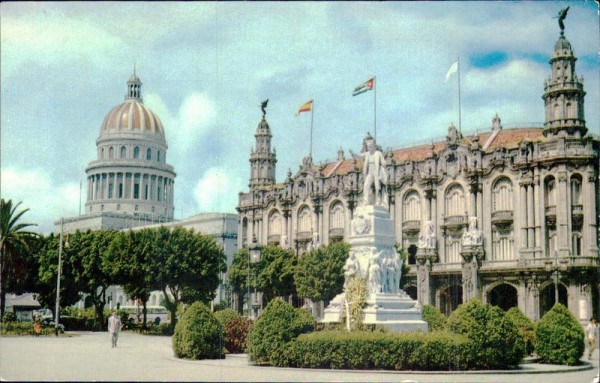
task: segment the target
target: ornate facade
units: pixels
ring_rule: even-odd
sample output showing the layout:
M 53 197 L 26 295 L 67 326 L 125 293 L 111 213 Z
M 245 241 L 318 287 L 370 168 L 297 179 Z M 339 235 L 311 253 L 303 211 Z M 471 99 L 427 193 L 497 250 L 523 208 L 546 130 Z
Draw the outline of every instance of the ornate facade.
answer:
M 498 115 L 493 118 L 491 132 L 465 137 L 451 124 L 445 142 L 385 152 L 387 175 L 387 206 L 394 221 L 396 242 L 407 250 L 410 270 L 405 290 L 422 304 L 433 304 L 448 314 L 461 303 L 473 297 L 506 309 L 517 306 L 532 319 L 538 319 L 558 300 L 567 306 L 580 321 L 585 322 L 599 309 L 599 277 L 598 220 L 600 201 L 598 186 L 600 142 L 587 134 L 584 115 L 584 93 L 582 80 L 575 73 L 575 57 L 570 43 L 562 31 L 550 59 L 551 74 L 544 84 L 545 123 L 543 128 L 503 129 Z M 276 183 L 275 176 L 276 155 L 271 150 L 271 131 L 264 115 L 256 133 L 256 146 L 251 152 L 250 192 L 239 194 L 238 247 L 246 246 L 255 238 L 260 244 L 273 243 L 293 247 L 299 257 L 310 247 L 345 239 L 350 231 L 350 222 L 363 194 L 362 160 L 344 159 L 344 154 L 340 149 L 337 161 L 316 166 L 311 157 L 304 158 L 296 175 L 289 172 L 284 182 Z

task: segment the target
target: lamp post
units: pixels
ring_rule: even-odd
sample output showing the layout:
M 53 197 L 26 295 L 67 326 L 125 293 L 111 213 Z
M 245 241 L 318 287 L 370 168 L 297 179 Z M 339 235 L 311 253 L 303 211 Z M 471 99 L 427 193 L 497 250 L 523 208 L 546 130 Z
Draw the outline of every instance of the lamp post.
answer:
M 59 249 L 57 271 L 57 284 L 56 293 L 55 316 L 55 336 L 58 336 L 59 332 L 59 320 L 60 298 L 60 289 L 61 267 L 61 263 L 63 244 L 63 236 L 64 220 L 65 219 L 61 218 L 61 226 L 59 238 Z
M 248 289 L 249 303 L 251 302 L 252 306 L 251 319 L 256 319 L 258 309 L 260 305 L 257 298 L 256 287 L 256 276 L 254 276 L 254 293 L 251 297 L 250 292 L 249 282 L 250 274 L 250 268 L 251 264 L 255 264 L 260 261 L 262 246 L 258 243 L 255 235 L 253 235 L 252 243 L 248 247 L 249 258 L 248 267 Z
M 555 304 L 559 302 L 559 296 L 558 287 L 560 272 L 565 272 L 567 269 L 567 259 L 561 259 L 559 260 L 557 251 L 555 251 L 553 260 L 551 261 L 549 260 L 545 262 L 545 270 L 552 275 L 553 279 L 554 285 Z

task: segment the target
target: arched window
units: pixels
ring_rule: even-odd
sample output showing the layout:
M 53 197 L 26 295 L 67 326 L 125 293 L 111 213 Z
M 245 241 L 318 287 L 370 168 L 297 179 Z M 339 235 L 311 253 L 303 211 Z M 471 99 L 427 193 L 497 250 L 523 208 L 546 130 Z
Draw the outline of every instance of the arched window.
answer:
M 134 149 L 134 153 L 133 157 L 134 159 L 138 159 L 139 157 L 140 151 L 139 147 L 136 146 Z
M 147 160 L 151 160 L 152 156 L 151 155 L 151 149 L 149 148 L 147 149 L 146 158 Z
M 122 146 L 120 150 L 120 158 L 122 159 L 126 158 L 126 147 L 124 146 Z
M 455 184 L 448 188 L 446 195 L 446 217 L 461 216 L 465 215 L 465 211 L 464 192 L 462 186 Z
M 100 157 L 100 159 L 105 159 L 105 151 L 103 147 L 101 150 Z
M 492 193 L 493 204 L 492 205 L 493 211 L 513 211 L 513 193 L 512 182 L 507 177 L 502 177 L 495 182 Z
M 344 208 L 341 202 L 338 201 L 333 204 L 330 210 L 330 229 L 344 229 L 345 223 L 345 219 L 344 214 L 345 216 Z
M 307 233 L 312 231 L 311 219 L 311 215 L 310 210 L 307 206 L 305 206 L 299 211 L 298 216 L 298 232 Z
M 109 159 L 113 159 L 114 157 L 114 149 L 115 148 L 111 147 L 109 149 Z
M 421 221 L 421 206 L 419 193 L 413 190 L 407 193 L 404 198 L 403 207 L 403 222 L 410 221 Z
M 157 162 L 161 162 L 161 152 L 159 149 L 157 152 Z
M 273 210 L 269 217 L 268 228 L 268 235 L 269 237 L 274 236 L 280 236 L 282 233 L 282 222 L 281 215 L 277 210 Z M 278 241 L 280 239 L 278 238 L 273 238 L 273 239 Z
M 581 237 L 581 233 L 577 232 L 574 232 L 572 236 L 572 254 L 573 256 L 577 256 L 581 255 L 581 250 L 582 244 Z

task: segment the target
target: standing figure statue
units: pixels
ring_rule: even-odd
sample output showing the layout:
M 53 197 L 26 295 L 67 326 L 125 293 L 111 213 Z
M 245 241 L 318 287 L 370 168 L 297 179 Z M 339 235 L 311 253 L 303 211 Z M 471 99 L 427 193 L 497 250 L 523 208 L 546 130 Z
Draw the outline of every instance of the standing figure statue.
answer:
M 350 252 L 350 253 L 343 267 L 344 274 L 345 278 L 344 283 L 344 291 L 348 286 L 349 280 L 359 272 L 359 264 L 354 252 Z
M 567 15 L 567 14 L 570 7 L 569 5 L 567 8 L 560 10 L 557 16 L 553 17 L 554 18 L 558 18 L 558 19 L 559 26 L 561 30 L 561 34 L 563 32 L 565 27 L 563 22 Z
M 364 179 L 363 190 L 363 204 L 368 205 L 373 204 L 382 206 L 385 202 L 386 193 L 385 188 L 388 179 L 385 167 L 386 163 L 384 156 L 381 151 L 377 148 L 375 140 L 369 133 L 363 142 L 363 152 L 356 154 L 351 151 L 350 152 L 354 159 L 360 157 L 364 157 L 363 172 Z M 373 188 L 375 193 L 374 201 L 372 202 Z
M 374 256 L 369 260 L 368 273 L 367 288 L 370 293 L 374 293 L 376 294 L 382 292 L 382 271 L 378 260 L 376 256 Z
M 418 242 L 418 248 L 435 248 L 436 244 L 435 228 L 432 221 L 425 221 L 421 230 L 421 233 Z

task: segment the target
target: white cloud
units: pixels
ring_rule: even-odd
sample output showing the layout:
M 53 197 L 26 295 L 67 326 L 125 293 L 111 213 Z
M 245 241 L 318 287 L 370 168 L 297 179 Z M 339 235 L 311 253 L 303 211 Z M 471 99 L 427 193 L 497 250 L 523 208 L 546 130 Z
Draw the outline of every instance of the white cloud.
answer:
M 200 212 L 233 212 L 236 205 L 238 196 L 237 191 L 242 190 L 244 182 L 237 176 L 231 173 L 226 169 L 222 167 L 212 167 L 205 171 L 200 179 L 196 184 L 193 191 L 196 203 Z
M 53 231 L 53 222 L 61 216 L 76 216 L 79 212 L 79 198 L 80 188 L 78 183 L 56 183 L 41 169 L 24 170 L 12 168 L 2 169 L 1 179 L 2 187 L 2 199 L 12 199 L 13 203 L 22 202 L 19 208 L 31 210 L 22 217 L 24 222 L 36 223 L 40 225 L 34 229 L 45 234 Z
M 209 132 L 216 115 L 216 106 L 206 93 L 198 92 L 193 92 L 185 97 L 179 108 L 177 115 L 172 113 L 159 95 L 155 93 L 149 93 L 144 96 L 145 103 L 153 112 L 157 114 L 163 123 L 170 147 L 176 147 L 178 153 L 183 154 L 191 148 L 199 144 L 199 140 L 203 134 Z

